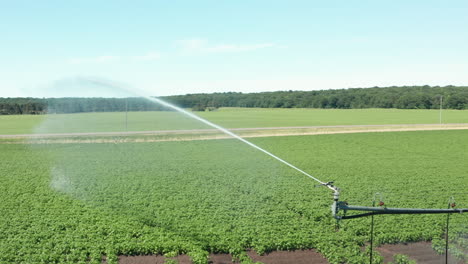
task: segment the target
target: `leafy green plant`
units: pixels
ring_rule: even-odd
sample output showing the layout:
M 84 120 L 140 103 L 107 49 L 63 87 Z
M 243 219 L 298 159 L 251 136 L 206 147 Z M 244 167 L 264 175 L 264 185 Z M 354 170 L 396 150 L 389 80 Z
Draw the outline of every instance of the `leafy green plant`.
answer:
M 109 263 L 116 263 L 119 255 L 165 254 L 168 258 L 187 253 L 195 263 L 206 263 L 209 252 L 231 253 L 239 261 L 253 261 L 244 253 L 248 249 L 256 250 L 260 253 L 278 250 L 317 249 L 331 263 L 366 263 L 369 256 L 360 249 L 370 238 L 369 219 L 356 219 L 340 222 L 341 228 L 337 231 L 329 210 L 331 199 L 328 189 L 313 188 L 315 183 L 257 151 L 232 140 L 213 140 L 207 141 L 80 144 L 56 144 L 44 145 L 0 144 L 0 258 L 1 263 L 60 263 L 97 262 L 105 255 Z M 468 166 L 466 152 L 468 145 L 468 132 L 461 130 L 451 131 L 385 133 L 263 138 L 251 139 L 257 144 L 309 172 L 313 172 L 322 179 L 334 179 L 336 185 L 343 189 L 342 199 L 357 205 L 370 205 L 374 192 L 385 192 L 385 203 L 391 207 L 437 208 L 446 206 L 448 187 L 446 182 L 455 183 L 458 189 L 468 189 Z M 435 247 L 440 249 L 443 245 L 445 216 L 375 216 L 375 242 L 380 244 L 432 240 Z M 466 248 L 466 215 L 451 215 L 450 242 L 461 249 Z M 461 194 L 456 197 L 459 207 L 467 207 L 468 194 Z M 456 251 L 461 259 L 464 250 Z
M 392 264 L 416 264 L 416 261 L 414 260 L 409 259 L 409 257 L 405 255 L 401 254 L 395 254 L 393 258 L 393 262 L 389 263 Z

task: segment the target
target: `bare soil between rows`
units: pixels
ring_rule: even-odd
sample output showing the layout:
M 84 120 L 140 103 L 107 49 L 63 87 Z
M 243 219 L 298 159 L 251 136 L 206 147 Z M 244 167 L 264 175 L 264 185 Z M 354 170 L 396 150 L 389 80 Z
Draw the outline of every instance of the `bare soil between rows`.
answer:
M 385 244 L 375 249 L 384 257 L 384 264 L 393 261 L 393 256 L 397 254 L 403 254 L 409 256 L 410 259 L 415 260 L 419 264 L 438 264 L 445 263 L 445 255 L 440 255 L 432 249 L 430 242 L 415 242 L 417 243 L 394 244 Z M 266 264 L 325 264 L 329 263 L 322 255 L 313 250 L 299 250 L 295 251 L 275 251 L 261 256 L 252 251 L 247 252 L 253 261 L 259 261 Z M 149 256 L 119 256 L 119 264 L 163 264 L 168 259 L 174 259 L 180 264 L 193 264 L 187 255 L 181 255 L 174 258 L 166 258 L 160 255 L 151 255 Z M 231 254 L 210 254 L 208 264 L 236 264 L 240 262 L 233 262 Z M 449 264 L 466 264 L 467 262 L 461 261 L 449 256 Z
M 283 264 L 287 263 L 302 264 L 326 264 L 328 263 L 323 256 L 313 250 L 299 250 L 295 251 L 275 251 L 268 254 L 261 255 L 261 256 L 250 250 L 248 254 L 253 261 L 259 261 L 266 264 Z M 164 264 L 166 259 L 174 259 L 180 264 L 190 264 L 192 263 L 190 259 L 187 255 L 181 255 L 174 258 L 166 258 L 160 255 L 154 255 L 150 256 L 119 256 L 119 264 Z M 210 254 L 208 264 L 237 264 L 240 262 L 233 262 L 231 254 Z
M 432 249 L 430 242 L 416 242 L 418 243 L 395 244 L 387 244 L 375 249 L 384 257 L 384 263 L 387 263 L 393 260 L 393 256 L 396 254 L 403 254 L 409 256 L 412 260 L 416 260 L 417 263 L 432 264 L 440 264 L 445 263 L 445 255 L 440 255 Z M 457 259 L 449 255 L 448 262 L 450 264 L 464 264 L 468 263 Z

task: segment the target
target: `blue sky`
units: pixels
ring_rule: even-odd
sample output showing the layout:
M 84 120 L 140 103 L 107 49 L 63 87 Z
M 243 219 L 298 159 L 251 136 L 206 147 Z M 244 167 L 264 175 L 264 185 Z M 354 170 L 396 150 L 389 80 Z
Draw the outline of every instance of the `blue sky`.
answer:
M 398 85 L 468 85 L 468 1 L 236 1 L 34 1 L 0 1 L 0 97 L 17 96 L 54 96 L 39 89 L 57 80 L 79 76 L 91 76 L 127 83 L 155 96 L 162 95 L 224 91 L 250 92 L 284 90 L 301 90 Z

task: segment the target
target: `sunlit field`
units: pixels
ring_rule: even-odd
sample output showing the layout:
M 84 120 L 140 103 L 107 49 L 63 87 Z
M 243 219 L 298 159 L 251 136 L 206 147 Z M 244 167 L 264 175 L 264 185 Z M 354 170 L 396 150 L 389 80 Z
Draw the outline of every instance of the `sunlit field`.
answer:
M 439 110 L 408 110 L 386 109 L 280 109 L 244 108 L 221 108 L 215 111 L 208 112 L 194 112 L 198 115 L 224 127 L 231 128 L 276 127 L 305 126 L 359 125 L 406 124 L 439 124 Z M 178 113 L 158 111 L 160 112 L 113 112 L 93 113 L 61 114 L 45 116 L 41 115 L 24 115 L 0 116 L 0 134 L 24 134 L 35 133 L 34 127 L 38 125 L 45 119 L 50 123 L 56 123 L 53 130 L 49 129 L 49 132 L 59 133 L 70 132 L 94 132 L 160 130 L 191 129 L 206 128 L 201 123 L 182 116 Z M 468 110 L 442 110 L 442 123 L 468 123 Z
M 261 253 L 277 250 L 314 248 L 325 256 L 330 263 L 364 263 L 369 258 L 361 248 L 367 245 L 369 237 L 369 219 L 359 219 L 341 221 L 339 232 L 330 211 L 332 198 L 328 189 L 315 187 L 315 182 L 254 149 L 233 139 L 184 142 L 73 144 L 0 144 L 1 206 L 3 212 L 0 217 L 0 261 L 7 263 L 30 262 L 59 263 L 100 263 L 102 256 L 106 256 L 109 263 L 115 263 L 119 255 L 165 254 L 169 255 L 188 254 L 194 263 L 206 263 L 208 252 L 227 252 L 239 259 L 246 259 L 245 250 L 251 249 Z M 375 192 L 384 193 L 386 205 L 392 207 L 445 208 L 449 196 L 455 196 L 459 207 L 468 207 L 468 194 L 462 191 L 468 189 L 467 161 L 468 131 L 411 132 L 282 137 L 251 139 L 254 143 L 324 180 L 334 180 L 336 185 L 342 188 L 343 199 L 354 205 L 371 205 Z M 435 248 L 442 252 L 445 216 L 434 215 L 416 216 L 376 216 L 376 244 L 432 240 Z M 466 246 L 467 220 L 465 215 L 453 215 L 450 236 L 452 252 L 461 252 Z M 380 258 L 376 252 L 376 264 Z

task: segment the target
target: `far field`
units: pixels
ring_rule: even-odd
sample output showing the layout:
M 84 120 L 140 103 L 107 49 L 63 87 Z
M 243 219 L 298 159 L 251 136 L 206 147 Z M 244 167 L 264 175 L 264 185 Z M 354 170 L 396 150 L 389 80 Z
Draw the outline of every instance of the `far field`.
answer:
M 315 248 L 325 256 L 330 263 L 365 263 L 366 254 L 360 251 L 369 241 L 369 219 L 342 220 L 338 233 L 330 212 L 332 194 L 325 188 L 314 188 L 315 182 L 236 140 L 226 139 L 205 141 L 105 144 L 52 144 L 42 145 L 0 144 L 0 181 L 0 210 L 0 263 L 85 263 L 89 258 L 94 263 L 100 263 L 101 255 L 106 255 L 111 264 L 120 255 L 166 254 L 170 256 L 186 253 L 197 263 L 205 263 L 208 252 L 224 252 L 245 259 L 245 250 L 250 248 L 260 253 L 272 250 L 288 250 L 304 248 Z M 333 180 L 343 191 L 343 199 L 355 205 L 371 205 L 375 192 L 384 194 L 386 205 L 395 207 L 445 208 L 450 196 L 455 196 L 459 207 L 468 207 L 468 169 L 467 165 L 468 131 L 452 131 L 377 133 L 259 138 L 251 141 L 324 180 Z M 376 216 L 376 243 L 392 243 L 427 240 L 433 240 L 436 248 L 442 251 L 445 216 L 437 215 L 416 216 Z M 451 225 L 451 249 L 462 248 L 467 244 L 467 215 L 453 215 Z
M 184 254 L 189 255 L 194 263 L 207 263 L 208 253 L 228 253 L 243 263 L 253 263 L 246 253 L 247 248 L 260 253 L 278 250 L 316 249 L 331 263 L 363 263 L 368 262 L 370 219 L 364 218 L 342 221 L 337 225 L 330 212 L 332 196 L 328 188 L 315 188 L 316 182 L 235 139 L 151 142 L 123 141 L 91 141 L 84 144 L 72 140 L 64 144 L 0 144 L 0 259 L 0 263 L 100 263 L 104 255 L 109 263 L 115 263 L 120 255 L 137 255 L 164 254 L 168 257 Z M 451 131 L 426 131 L 268 137 L 248 139 L 324 181 L 334 181 L 342 190 L 342 199 L 353 205 L 371 205 L 375 193 L 381 193 L 388 207 L 446 208 L 449 197 L 454 196 L 459 208 L 468 208 L 468 130 Z M 339 125 L 424 124 L 438 124 L 438 112 L 430 110 L 385 110 L 377 109 L 353 110 L 276 109 L 220 109 L 220 111 L 197 113 L 228 128 Z M 87 132 L 125 131 L 125 113 L 92 113 L 82 114 L 38 116 L 0 116 L 0 134 Z M 442 254 L 446 215 L 399 215 L 395 216 L 376 216 L 375 239 L 376 244 L 418 241 L 431 241 L 436 250 Z M 130 112 L 127 131 L 177 129 L 201 129 L 208 128 L 173 112 Z M 452 254 L 466 259 L 468 247 L 468 215 L 451 215 L 450 247 Z M 444 111 L 446 123 L 468 123 L 468 111 Z M 375 263 L 381 263 L 380 256 L 376 253 Z
M 216 111 L 208 112 L 196 112 L 196 114 L 213 122 L 227 128 L 283 127 L 302 126 L 362 125 L 403 124 L 439 124 L 439 110 L 409 110 L 387 109 L 351 109 L 347 110 L 331 109 L 271 109 L 249 108 L 222 108 Z M 60 133 L 80 132 L 141 131 L 187 129 L 202 129 L 207 127 L 178 113 L 172 112 L 128 112 L 127 121 L 125 112 L 113 112 L 109 113 L 95 113 L 44 115 L 40 116 L 28 115 L 0 116 L 0 134 Z M 468 123 L 468 110 L 443 110 L 443 123 Z

